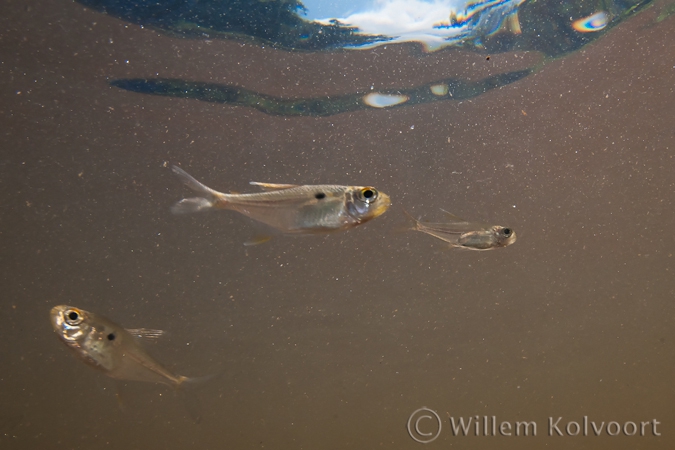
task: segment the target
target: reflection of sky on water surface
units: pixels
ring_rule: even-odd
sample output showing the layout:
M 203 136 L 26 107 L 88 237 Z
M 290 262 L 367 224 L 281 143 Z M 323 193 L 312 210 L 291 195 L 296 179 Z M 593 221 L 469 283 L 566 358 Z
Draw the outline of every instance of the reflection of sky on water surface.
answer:
M 427 50 L 435 50 L 450 45 L 460 45 L 468 41 L 473 41 L 480 44 L 481 39 L 493 34 L 502 28 L 505 21 L 512 19 L 517 23 L 517 10 L 524 0 L 482 0 L 477 1 L 445 0 L 428 1 L 424 0 L 380 0 L 363 4 L 355 7 L 353 1 L 342 5 L 331 4 L 324 10 L 319 3 L 315 5 L 316 10 L 312 13 L 312 3 L 307 5 L 309 18 L 325 25 L 337 23 L 343 26 L 356 28 L 359 34 L 384 37 L 373 42 L 346 47 L 367 48 L 387 43 L 408 42 L 421 42 Z M 510 24 L 510 31 L 519 32 L 519 26 Z M 338 6 L 346 8 L 337 14 Z
M 537 2 L 521 0 L 379 0 L 358 4 L 354 2 L 331 3 L 311 2 L 305 6 L 293 0 L 278 2 L 250 2 L 244 7 L 235 0 L 205 0 L 197 5 L 184 2 L 180 8 L 149 14 L 153 4 L 148 2 L 128 3 L 124 0 L 79 0 L 110 14 L 120 16 L 180 35 L 203 39 L 216 38 L 241 39 L 244 35 L 255 39 L 261 46 L 269 43 L 278 48 L 301 50 L 369 49 L 386 44 L 417 42 L 427 52 L 451 46 L 487 53 L 536 50 L 551 57 L 572 51 L 599 37 L 601 31 L 631 14 L 649 1 L 616 2 L 602 5 L 610 11 L 596 11 L 592 5 L 582 2 L 562 5 L 550 0 Z M 112 80 L 111 85 L 139 93 L 197 99 L 205 101 L 252 107 L 270 114 L 302 116 L 326 116 L 369 107 L 381 109 L 402 105 L 418 104 L 443 99 L 468 99 L 519 79 L 519 70 L 504 78 L 485 78 L 482 83 L 462 83 L 460 78 L 437 80 L 439 86 L 395 86 L 393 91 L 376 91 L 372 83 L 366 93 L 363 88 L 336 95 L 293 99 L 272 95 L 223 82 L 206 82 L 159 77 L 138 77 Z M 458 82 L 460 90 L 452 88 Z M 330 19 L 331 12 L 338 18 Z
M 251 40 L 257 44 L 293 51 L 332 51 L 340 49 L 365 49 L 396 42 L 419 42 L 427 52 L 450 46 L 457 46 L 489 53 L 535 50 L 550 56 L 565 54 L 577 49 L 604 34 L 590 31 L 605 31 L 649 4 L 652 0 L 616 0 L 597 5 L 584 0 L 565 2 L 550 0 L 527 1 L 523 0 L 441 0 L 434 2 L 422 0 L 407 1 L 393 0 L 363 3 L 309 3 L 306 8 L 299 0 L 203 0 L 196 2 L 189 0 L 173 0 L 171 8 L 164 8 L 153 0 L 76 0 L 81 4 L 102 13 L 174 36 L 205 40 L 222 39 Z M 606 22 L 592 23 L 580 31 L 573 28 L 572 21 L 589 17 L 602 11 L 607 13 Z
M 388 5 L 395 3 L 393 0 L 369 0 L 358 2 L 351 0 L 337 0 L 333 1 L 311 0 L 307 0 L 302 2 L 306 9 L 305 17 L 309 20 L 319 20 L 331 18 L 344 18 L 359 13 L 366 13 L 371 12 L 374 14 L 382 9 L 386 9 Z M 412 5 L 416 5 L 423 3 L 442 6 L 449 11 L 450 8 L 459 9 L 468 2 L 465 0 L 440 0 L 436 1 L 420 0 L 412 0 L 404 3 Z
M 373 10 L 377 1 L 375 0 L 370 0 L 359 2 L 352 0 L 334 0 L 330 1 L 316 0 L 308 0 L 302 2 L 306 9 L 305 17 L 309 20 L 319 20 L 328 18 L 345 17 L 358 11 Z

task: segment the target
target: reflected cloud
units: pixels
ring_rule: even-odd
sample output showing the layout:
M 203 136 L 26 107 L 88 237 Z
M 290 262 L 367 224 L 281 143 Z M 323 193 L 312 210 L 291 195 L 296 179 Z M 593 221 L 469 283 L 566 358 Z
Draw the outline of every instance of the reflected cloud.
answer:
M 518 20 L 518 7 L 526 0 L 481 0 L 468 2 L 461 0 L 379 0 L 373 9 L 355 13 L 343 18 L 333 18 L 316 21 L 325 25 L 336 25 L 353 28 L 357 34 L 383 37 L 372 41 L 356 45 L 349 45 L 345 48 L 370 48 L 387 43 L 420 42 L 427 51 L 433 51 L 447 46 L 462 45 L 468 42 L 481 46 L 483 39 L 502 30 L 520 33 L 521 29 Z

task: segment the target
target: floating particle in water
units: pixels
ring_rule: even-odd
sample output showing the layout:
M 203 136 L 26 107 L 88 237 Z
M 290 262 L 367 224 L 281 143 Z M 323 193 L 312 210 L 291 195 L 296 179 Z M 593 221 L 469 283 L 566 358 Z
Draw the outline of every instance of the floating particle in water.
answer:
M 437 96 L 444 96 L 448 94 L 449 90 L 449 89 L 448 85 L 444 84 L 436 84 L 438 85 L 433 85 L 429 88 L 433 94 Z
M 582 18 L 577 20 L 572 23 L 572 28 L 577 31 L 585 33 L 588 32 L 594 32 L 599 31 L 605 28 L 609 22 L 610 17 L 608 13 L 604 11 L 601 11 L 584 18 Z
M 370 93 L 363 97 L 363 102 L 367 105 L 377 108 L 384 108 L 404 103 L 410 99 L 407 95 L 393 94 Z

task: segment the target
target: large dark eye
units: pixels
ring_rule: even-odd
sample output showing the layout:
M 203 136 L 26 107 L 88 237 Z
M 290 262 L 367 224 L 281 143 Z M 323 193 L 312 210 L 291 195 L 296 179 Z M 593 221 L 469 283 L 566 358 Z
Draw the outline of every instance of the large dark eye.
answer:
M 504 236 L 507 237 L 511 236 L 512 232 L 513 231 L 509 228 L 504 228 L 503 231 L 502 230 Z
M 65 320 L 68 325 L 77 325 L 82 322 L 82 318 L 80 313 L 76 310 L 70 309 L 72 310 L 67 310 L 64 314 L 64 316 Z
M 326 194 L 322 192 L 320 192 L 315 194 L 315 198 L 318 200 L 324 199 L 326 196 Z
M 378 196 L 378 194 L 377 190 L 373 188 L 367 187 L 368 188 L 363 188 L 359 193 L 359 198 L 365 202 L 370 203 L 376 200 Z
M 115 339 L 115 334 L 111 333 L 107 335 L 107 339 L 110 341 L 116 340 Z

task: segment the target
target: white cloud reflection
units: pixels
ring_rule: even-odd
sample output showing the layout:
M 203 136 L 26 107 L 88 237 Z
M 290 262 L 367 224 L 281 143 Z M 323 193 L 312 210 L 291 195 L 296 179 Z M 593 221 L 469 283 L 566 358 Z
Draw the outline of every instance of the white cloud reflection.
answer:
M 410 42 L 421 42 L 429 52 L 450 45 L 457 45 L 470 41 L 480 45 L 480 39 L 495 32 L 503 25 L 505 20 L 515 20 L 517 25 L 517 9 L 524 0 L 480 0 L 476 1 L 454 0 L 377 0 L 365 5 L 361 11 L 351 13 L 343 17 L 331 17 L 315 20 L 326 25 L 333 22 L 358 28 L 359 34 L 387 37 L 383 39 L 357 48 L 368 48 L 387 43 Z M 304 2 L 311 14 L 312 2 Z M 354 1 L 346 5 L 353 11 Z M 333 11 L 336 5 L 330 2 Z M 316 13 L 312 13 L 310 17 L 316 17 Z

